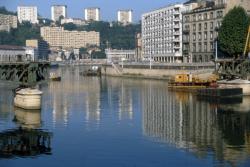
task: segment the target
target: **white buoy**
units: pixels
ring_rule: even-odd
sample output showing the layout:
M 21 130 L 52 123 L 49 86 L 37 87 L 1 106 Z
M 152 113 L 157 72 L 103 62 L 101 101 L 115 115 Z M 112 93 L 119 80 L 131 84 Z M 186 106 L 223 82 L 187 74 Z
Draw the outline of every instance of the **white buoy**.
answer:
M 14 105 L 21 108 L 30 110 L 34 110 L 41 109 L 41 98 L 42 92 L 37 89 L 27 88 L 23 89 L 22 89 L 16 92 L 16 95 L 14 99 Z

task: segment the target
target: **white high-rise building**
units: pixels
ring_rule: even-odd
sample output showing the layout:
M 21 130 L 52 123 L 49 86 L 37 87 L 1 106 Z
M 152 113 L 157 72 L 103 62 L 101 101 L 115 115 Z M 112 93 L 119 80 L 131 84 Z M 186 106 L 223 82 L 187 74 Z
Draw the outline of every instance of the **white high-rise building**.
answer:
M 117 14 L 118 18 L 118 22 L 119 22 L 126 25 L 127 24 L 133 23 L 132 22 L 132 12 L 134 11 L 130 10 L 119 10 Z
M 86 8 L 84 11 L 85 16 L 85 20 L 90 21 L 100 21 L 100 8 Z
M 184 4 L 175 4 L 146 13 L 142 15 L 142 53 L 145 58 L 150 58 L 155 61 L 166 62 L 181 62 L 182 56 L 182 13 L 185 9 Z
M 37 14 L 37 7 L 35 6 L 18 6 L 17 8 L 18 20 L 21 24 L 24 21 L 26 21 L 30 22 L 34 24 L 38 23 Z
M 51 19 L 54 21 L 58 21 L 61 15 L 62 16 L 64 17 L 62 18 L 66 18 L 67 16 L 67 6 L 65 5 L 54 5 L 52 6 L 51 7 Z

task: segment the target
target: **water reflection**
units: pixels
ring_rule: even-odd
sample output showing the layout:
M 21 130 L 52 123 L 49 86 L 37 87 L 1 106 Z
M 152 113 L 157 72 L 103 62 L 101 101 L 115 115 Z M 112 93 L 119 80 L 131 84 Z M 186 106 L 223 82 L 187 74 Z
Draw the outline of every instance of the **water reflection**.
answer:
M 40 128 L 41 124 L 41 111 L 39 110 L 26 110 L 16 107 L 14 109 L 14 113 L 15 115 L 13 121 L 17 123 L 20 127 L 29 129 L 33 129 Z
M 63 120 L 64 124 L 67 125 L 69 117 L 69 111 L 73 108 L 81 109 L 82 111 L 86 112 L 85 119 L 86 121 L 93 120 L 97 120 L 97 121 L 101 119 L 100 108 L 101 80 L 97 77 L 85 77 L 79 76 L 79 72 L 84 69 L 78 68 L 61 68 L 57 69 L 63 74 L 62 82 L 52 82 L 49 84 L 48 91 L 49 94 L 47 96 L 52 104 L 53 108 L 53 120 L 55 124 L 58 121 Z
M 236 103 L 213 103 L 203 99 L 201 101 L 191 94 L 179 92 L 169 92 L 158 85 L 151 85 L 148 87 L 144 87 L 142 96 L 143 118 L 143 133 L 148 136 L 155 137 L 155 139 L 173 145 L 178 148 L 191 152 L 199 158 L 205 158 L 212 152 L 214 157 L 219 163 L 224 161 L 230 163 L 231 165 L 236 164 L 250 157 L 250 113 L 248 112 L 250 107 L 249 98 L 247 98 L 232 100 Z M 238 111 L 244 111 L 239 113 Z
M 51 133 L 45 132 L 41 130 L 36 130 L 19 128 L 19 129 L 12 130 L 6 131 L 0 133 L 0 158 L 11 158 L 17 156 L 25 157 L 26 156 L 37 156 L 43 154 L 50 154 L 51 152 L 50 139 L 51 141 Z

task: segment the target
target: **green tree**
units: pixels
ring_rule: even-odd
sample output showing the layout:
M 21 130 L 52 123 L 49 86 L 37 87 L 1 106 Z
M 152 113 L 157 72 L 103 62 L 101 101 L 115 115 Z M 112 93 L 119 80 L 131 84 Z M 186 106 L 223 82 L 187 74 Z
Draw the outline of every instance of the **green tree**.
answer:
M 63 24 L 64 29 L 67 30 L 72 31 L 77 29 L 77 26 L 75 24 L 71 23 L 65 23 L 67 24 Z
M 4 7 L 2 6 L 0 6 L 0 14 L 13 15 L 17 15 L 17 13 L 9 11 Z
M 235 58 L 243 53 L 245 43 L 246 39 L 247 31 L 249 24 L 249 19 L 247 14 L 245 10 L 241 7 L 235 7 L 229 11 L 225 16 L 222 22 L 222 25 L 219 30 L 218 41 L 219 39 L 219 46 L 222 51 L 226 53 L 231 57 L 235 57 Z

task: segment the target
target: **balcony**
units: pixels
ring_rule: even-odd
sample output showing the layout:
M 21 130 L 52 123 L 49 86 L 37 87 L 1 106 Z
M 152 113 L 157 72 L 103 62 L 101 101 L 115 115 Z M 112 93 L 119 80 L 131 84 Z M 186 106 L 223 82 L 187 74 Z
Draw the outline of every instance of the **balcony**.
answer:
M 180 38 L 174 38 L 173 41 L 175 42 L 179 42 L 180 40 Z
M 184 29 L 183 32 L 183 34 L 189 34 L 190 30 L 191 29 Z
M 188 55 L 189 54 L 189 50 L 188 49 L 184 49 L 183 51 L 183 55 Z
M 174 28 L 180 28 L 180 25 L 178 24 L 174 24 Z
M 189 43 L 189 39 L 187 39 L 183 38 L 182 42 L 185 43 Z
M 181 54 L 181 53 L 182 52 L 175 52 L 174 56 L 177 57 L 183 56 Z
M 176 35 L 180 35 L 180 31 L 174 31 L 174 33 L 172 34 Z
M 179 49 L 180 47 L 180 45 L 179 44 L 175 44 L 174 47 L 175 49 Z

